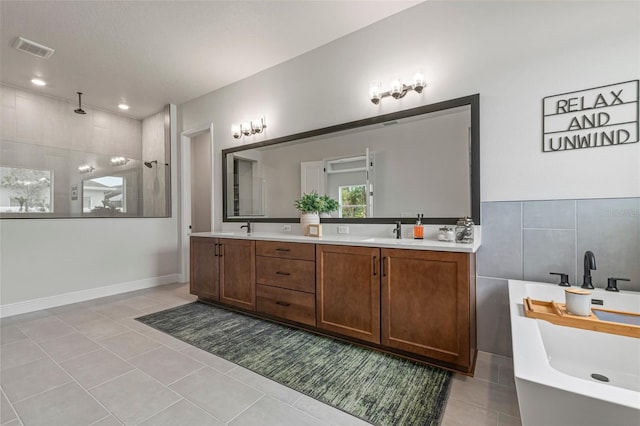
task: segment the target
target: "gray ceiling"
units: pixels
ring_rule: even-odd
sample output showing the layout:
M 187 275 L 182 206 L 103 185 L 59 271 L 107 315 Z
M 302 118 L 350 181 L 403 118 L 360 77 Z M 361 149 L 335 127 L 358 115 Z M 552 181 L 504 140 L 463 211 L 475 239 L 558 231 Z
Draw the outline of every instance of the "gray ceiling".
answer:
M 84 91 L 83 104 L 117 112 L 117 104 L 124 101 L 132 106 L 126 115 L 138 118 L 149 116 L 169 103 L 180 104 L 288 60 L 414 5 L 421 1 L 370 1 L 362 0 L 340 1 L 57 1 L 2 1 L 0 5 L 0 82 L 61 98 L 77 100 L 76 91 Z M 15 50 L 11 45 L 18 35 L 55 49 L 55 53 L 50 59 L 41 59 Z M 37 75 L 48 82 L 47 86 L 37 89 L 29 81 Z

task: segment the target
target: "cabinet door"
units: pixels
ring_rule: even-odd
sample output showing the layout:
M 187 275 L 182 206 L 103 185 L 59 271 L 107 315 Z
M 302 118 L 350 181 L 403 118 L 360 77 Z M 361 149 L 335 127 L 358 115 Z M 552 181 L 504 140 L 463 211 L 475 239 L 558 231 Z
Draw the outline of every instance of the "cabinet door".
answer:
M 217 250 L 218 238 L 191 237 L 190 242 L 190 293 L 205 298 L 215 300 L 219 300 L 219 264 L 217 254 Z
M 382 249 L 382 344 L 388 346 L 466 367 L 470 364 L 472 342 L 469 340 L 476 335 L 470 331 L 471 325 L 475 326 L 475 318 L 471 319 L 470 298 L 470 254 L 458 253 L 389 249 Z
M 235 239 L 219 239 L 220 249 L 219 255 L 220 265 L 220 302 L 249 310 L 255 310 L 255 241 Z
M 380 343 L 380 249 L 376 248 L 323 245 L 319 244 L 316 247 L 316 293 L 317 327 L 370 342 Z

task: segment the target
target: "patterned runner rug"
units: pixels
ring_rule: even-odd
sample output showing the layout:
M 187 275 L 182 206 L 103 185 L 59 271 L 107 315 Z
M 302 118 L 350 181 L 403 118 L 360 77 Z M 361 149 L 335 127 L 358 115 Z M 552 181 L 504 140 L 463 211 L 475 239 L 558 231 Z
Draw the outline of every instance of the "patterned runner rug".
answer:
M 439 368 L 425 365 L 325 337 L 199 302 L 195 302 L 137 318 L 140 322 L 171 335 L 183 341 L 255 372 L 261 375 L 376 425 L 439 425 L 448 395 L 452 373 Z

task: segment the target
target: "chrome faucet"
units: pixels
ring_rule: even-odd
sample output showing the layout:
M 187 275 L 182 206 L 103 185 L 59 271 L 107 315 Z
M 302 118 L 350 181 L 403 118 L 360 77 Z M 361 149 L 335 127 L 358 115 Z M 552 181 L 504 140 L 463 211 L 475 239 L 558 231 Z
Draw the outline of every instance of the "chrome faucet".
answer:
M 591 270 L 596 270 L 596 264 L 595 257 L 594 253 L 590 251 L 586 251 L 584 255 L 584 270 L 583 283 L 581 288 L 590 289 L 594 288 L 592 281 Z
M 396 235 L 396 239 L 401 239 L 402 237 L 401 221 L 396 221 L 395 224 L 396 226 L 393 230 L 393 231 Z
M 247 230 L 247 234 L 251 233 L 251 225 L 250 221 L 247 221 L 246 225 L 243 225 L 240 227 L 241 229 L 246 228 Z

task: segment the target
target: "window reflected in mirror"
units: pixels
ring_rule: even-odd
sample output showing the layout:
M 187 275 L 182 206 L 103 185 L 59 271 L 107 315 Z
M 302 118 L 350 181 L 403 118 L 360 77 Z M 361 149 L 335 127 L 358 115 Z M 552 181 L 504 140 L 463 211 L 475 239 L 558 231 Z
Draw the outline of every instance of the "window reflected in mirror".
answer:
M 348 186 L 339 186 L 339 218 L 365 218 L 366 217 L 365 185 L 348 185 Z
M 82 191 L 83 197 L 83 213 L 101 216 L 115 216 L 122 213 L 126 213 L 125 181 L 123 177 L 109 176 L 98 178 L 83 181 L 83 187 Z
M 53 176 L 51 170 L 36 170 L 23 168 L 5 167 L 0 167 L 0 212 L 5 213 L 16 213 L 20 214 L 37 213 L 53 213 L 52 197 L 53 181 Z

